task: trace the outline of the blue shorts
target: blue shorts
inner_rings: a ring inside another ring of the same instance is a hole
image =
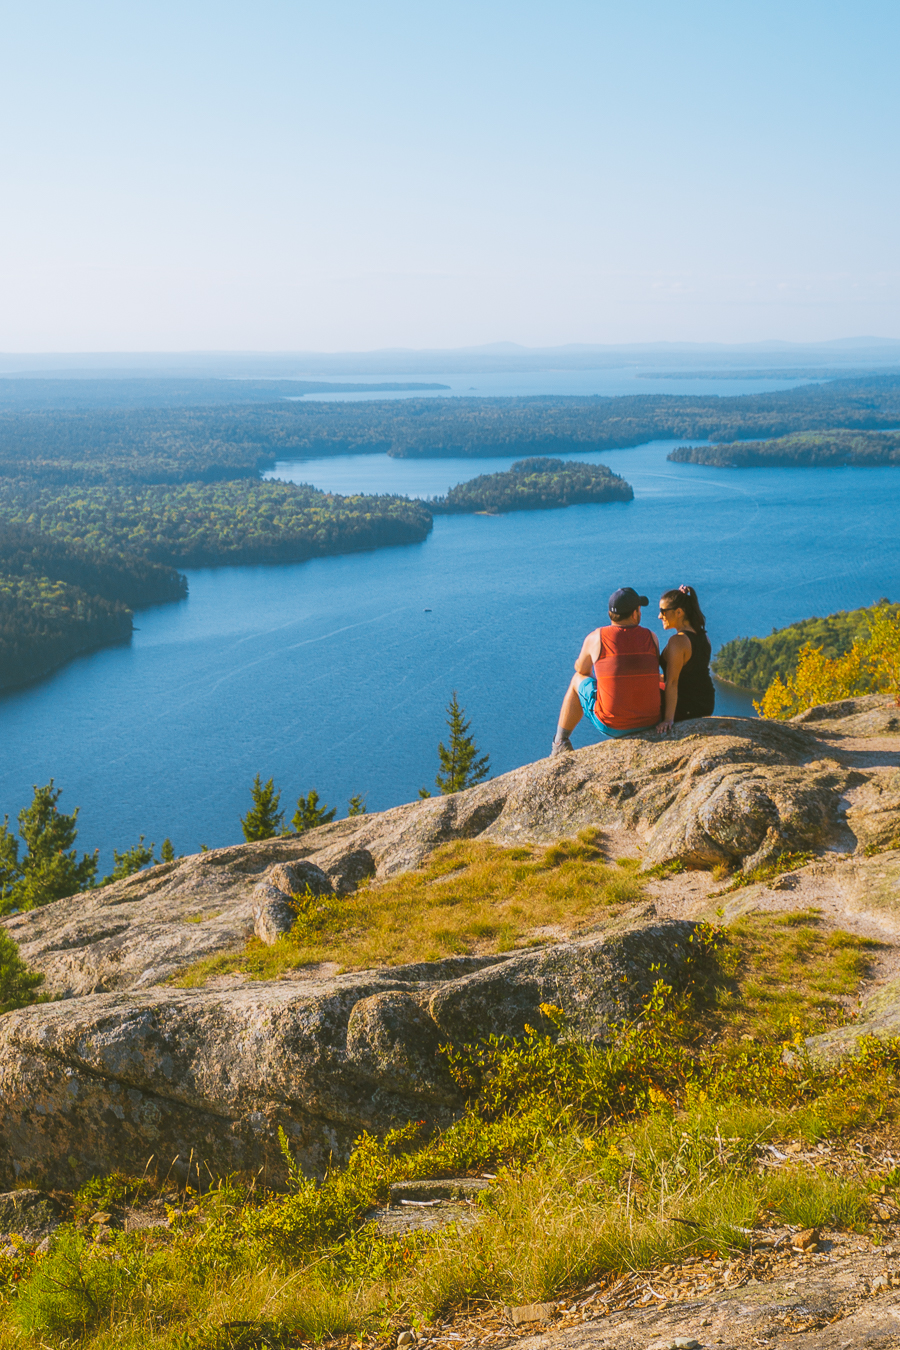
[[[603,723],[596,715],[595,708],[597,690],[596,679],[591,676],[583,678],[578,687],[578,694],[584,715],[595,729],[605,738],[624,738],[638,735],[657,724],[658,719],[641,727],[637,728],[624,730],[611,727]]]

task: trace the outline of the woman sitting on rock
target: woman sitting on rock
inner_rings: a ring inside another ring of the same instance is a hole
[[[711,715],[714,711],[715,691],[709,669],[711,645],[706,633],[705,617],[700,609],[695,588],[682,585],[676,589],[665,592],[660,600],[659,617],[664,629],[673,631],[659,658],[665,674],[663,719],[657,728],[661,735],[670,732],[675,722]]]

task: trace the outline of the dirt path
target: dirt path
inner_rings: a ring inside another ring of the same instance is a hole
[[[669,1350],[681,1344],[729,1350],[782,1346],[803,1350],[848,1350],[855,1346],[878,1350],[900,1346],[900,1249],[894,1229],[881,1246],[855,1234],[823,1233],[817,1250],[808,1254],[762,1247],[733,1261],[700,1261],[685,1269],[686,1280],[679,1285],[663,1272],[642,1272],[617,1281],[607,1289],[594,1287],[585,1294],[531,1309],[548,1320],[513,1326],[513,1317],[528,1310],[495,1310],[423,1330],[417,1345],[432,1350],[469,1350],[515,1346],[517,1350]]]

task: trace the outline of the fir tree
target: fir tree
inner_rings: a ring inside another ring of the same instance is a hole
[[[32,970],[22,961],[17,944],[4,930],[0,929],[0,1014],[28,1005],[36,1001],[33,991],[44,982],[44,976]]]
[[[167,837],[162,843],[160,856],[161,862],[166,863],[173,862],[175,859],[174,849],[171,840]]]
[[[470,723],[465,720],[464,710],[459,705],[456,691],[453,691],[447,710],[447,725],[450,731],[449,749],[439,742],[438,751],[441,769],[435,780],[440,793],[444,795],[456,792],[475,785],[487,777],[490,770],[489,755],[480,756],[474,738],[469,733]]]
[[[326,805],[319,806],[319,796],[315,789],[311,789],[306,797],[302,795],[298,798],[297,809],[292,819],[292,826],[298,834],[323,824],[330,823],[335,817],[337,808],[330,808]]]
[[[144,839],[143,834],[136,845],[122,853],[114,850],[114,867],[112,873],[103,878],[102,885],[106,885],[140,871],[145,865],[155,863],[153,852],[155,846],[152,842],[149,846],[144,846]]]
[[[73,847],[77,834],[78,807],[70,814],[61,813],[56,806],[62,790],[54,789],[52,778],[46,787],[35,786],[32,804],[18,813],[19,835],[26,848],[25,856],[19,861],[19,843],[8,829],[8,817],[0,829],[0,908],[26,910],[87,889],[94,884],[97,870],[97,853],[79,858]]]
[[[241,820],[244,837],[249,842],[263,840],[274,836],[282,831],[284,816],[278,809],[281,793],[275,791],[272,777],[263,786],[258,772],[251,787],[252,807]]]
[[[357,815],[367,814],[367,808],[364,797],[358,793],[350,798],[348,804],[348,817],[359,816]]]

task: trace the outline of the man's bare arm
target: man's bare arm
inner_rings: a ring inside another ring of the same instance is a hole
[[[584,676],[589,676],[593,674],[594,663],[599,653],[601,640],[599,636],[599,630],[593,630],[585,639],[581,650],[574,664],[575,673]]]

